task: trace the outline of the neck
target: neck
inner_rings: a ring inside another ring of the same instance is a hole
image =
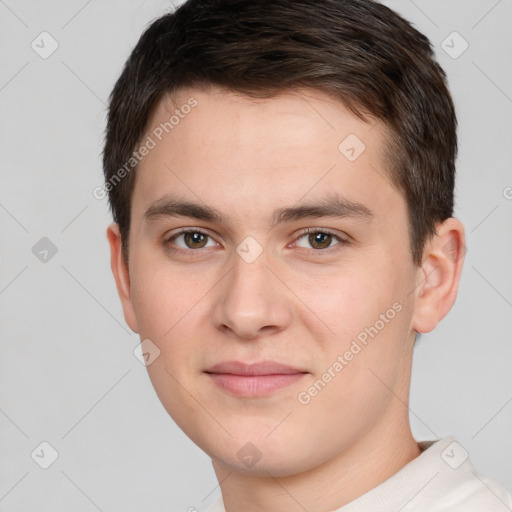
[[[328,512],[339,509],[380,484],[389,478],[422,453],[413,437],[407,417],[399,426],[394,422],[382,422],[348,449],[336,455],[321,465],[302,473],[281,477],[253,475],[240,473],[216,459],[212,463],[220,484],[226,512],[236,512],[242,510],[246,512],[276,512],[284,510],[291,512],[309,510],[320,512]]]

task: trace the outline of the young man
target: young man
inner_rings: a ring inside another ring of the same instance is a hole
[[[186,434],[211,457],[222,493],[210,511],[435,511],[510,511],[512,500],[501,486],[475,472],[463,447],[452,438],[417,443],[411,432],[407,408],[415,336],[433,330],[455,302],[464,253],[464,228],[453,215],[454,162],[456,154],[456,117],[443,72],[434,60],[429,41],[394,12],[371,0],[200,0],[192,0],[154,22],[141,37],[112,93],[104,155],[106,185],[115,222],[108,229],[112,267],[127,324],[140,335],[150,378],[164,407]]]

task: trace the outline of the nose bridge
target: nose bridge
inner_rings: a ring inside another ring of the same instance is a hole
[[[268,285],[269,270],[266,266],[272,263],[269,260],[269,253],[258,240],[251,236],[246,236],[237,246],[232,259],[233,268],[232,273],[232,285],[242,291],[246,287],[248,292],[257,291],[258,288],[263,288],[265,283]]]
[[[228,328],[239,336],[245,338],[256,338],[263,328],[267,331],[271,328],[276,331],[285,327],[290,321],[291,315],[284,291],[269,268],[270,264],[267,251],[254,239],[248,237],[240,243],[233,255],[232,270],[226,278],[222,291],[222,297],[217,301],[214,316],[216,327],[224,329]]]

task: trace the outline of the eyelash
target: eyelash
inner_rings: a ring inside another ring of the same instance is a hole
[[[319,233],[327,235],[330,235],[339,242],[339,243],[326,249],[307,249],[301,248],[309,254],[316,254],[314,255],[329,253],[338,249],[335,247],[348,245],[350,242],[331,231],[327,229],[311,228],[307,228],[300,233],[296,239],[299,240],[305,236],[312,233]],[[196,249],[188,249],[174,248],[170,246],[170,243],[183,234],[192,233],[199,233],[213,239],[213,237],[200,229],[189,228],[185,228],[164,239],[163,244],[169,251],[185,254],[198,253],[202,252],[202,248]]]

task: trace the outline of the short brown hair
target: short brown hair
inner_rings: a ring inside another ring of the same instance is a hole
[[[187,87],[218,86],[256,98],[267,98],[287,90],[311,88],[324,92],[343,103],[362,119],[375,118],[382,121],[389,130],[389,179],[404,195],[408,207],[411,254],[414,262],[420,265],[425,242],[435,233],[435,224],[452,216],[457,144],[455,111],[443,71],[435,60],[429,40],[395,12],[373,0],[197,0],[188,0],[174,11],[159,18],[144,32],[130,56],[111,94],[103,158],[104,172],[113,218],[119,225],[127,262],[132,191],[134,187],[136,166],[114,185],[112,179],[127,163],[145,134],[153,112],[165,94],[174,94]]]

